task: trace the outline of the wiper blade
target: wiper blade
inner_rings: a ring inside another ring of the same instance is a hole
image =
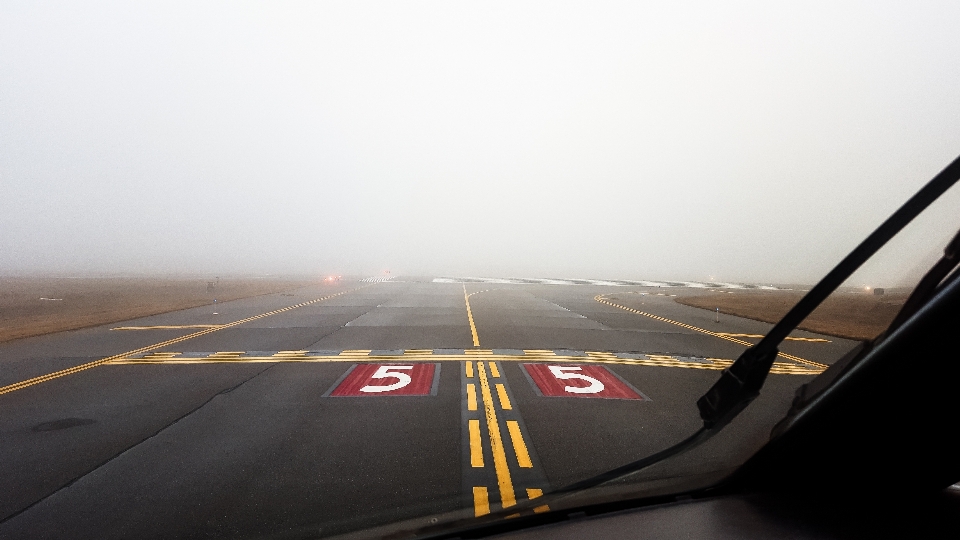
[[[757,396],[775,357],[778,352],[777,347],[801,322],[864,263],[901,230],[960,179],[960,156],[914,195],[847,256],[799,301],[755,346],[745,351],[729,368],[725,369],[720,378],[714,385],[697,403],[705,427],[718,428],[727,424]]]
[[[525,504],[531,507],[558,501],[578,492],[630,475],[663,460],[687,451],[704,442],[722,429],[757,397],[779,351],[778,346],[806,317],[884,245],[960,179],[960,157],[958,157],[907,201],[823,278],[754,346],[744,351],[732,365],[725,369],[711,388],[696,402],[704,425],[696,432],[673,446],[633,462],[553,491],[544,497]],[[955,252],[958,239],[953,239],[946,253],[953,258]],[[524,505],[519,508],[512,508],[510,514],[525,509]]]
[[[925,274],[900,310],[883,335],[889,335],[903,324],[943,287],[950,281],[957,279],[960,274],[956,270],[960,262],[960,230],[957,235],[950,241],[944,250],[942,258]]]

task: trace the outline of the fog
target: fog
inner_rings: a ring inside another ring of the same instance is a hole
[[[1,1],[0,6],[0,274],[315,273],[654,279],[796,283],[813,281],[824,273],[918,188],[960,154],[960,2],[687,3],[457,2],[155,3],[42,3]],[[960,224],[960,196],[954,192],[887,255],[855,279],[883,285],[918,271]]]

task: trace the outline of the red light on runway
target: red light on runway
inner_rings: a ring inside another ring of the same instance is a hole
[[[540,396],[554,397],[599,398],[645,400],[649,399],[638,390],[605,367],[600,365],[542,364],[523,364],[523,368],[535,390]]]

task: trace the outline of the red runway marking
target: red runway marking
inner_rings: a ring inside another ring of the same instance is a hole
[[[559,365],[543,364],[523,364],[523,368],[539,394],[548,397],[571,397],[645,400],[649,399],[605,367],[596,365],[573,365],[564,363]]]
[[[434,381],[438,372],[437,365],[433,363],[410,363],[406,364],[356,364],[335,387],[327,395],[340,397],[345,396],[361,396],[430,395],[435,388]]]

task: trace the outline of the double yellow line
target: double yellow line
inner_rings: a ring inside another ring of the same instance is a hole
[[[256,320],[296,309],[358,290],[372,285],[365,285],[356,288],[276,310],[243,319],[229,323],[212,327],[190,334],[109,357],[94,361],[1,387],[0,394],[5,394],[92,368],[133,355],[145,353],[208,334]]]
[[[494,361],[468,360],[465,364],[465,376],[469,380],[474,378],[474,364],[476,368],[476,377],[479,383],[481,400],[500,498],[501,508],[506,509],[517,505],[517,496],[508,462],[506,441],[502,432],[493,391],[495,387],[501,410],[513,410],[506,388],[502,383],[491,383],[490,378],[496,379],[502,377],[497,365]],[[506,420],[505,424],[517,465],[521,468],[532,469],[534,466],[518,420]],[[479,419],[470,419],[468,422],[471,468],[484,468],[481,428]],[[473,486],[474,514],[479,517],[490,513],[490,497],[486,486]],[[467,382],[467,411],[474,411],[478,410],[476,384]],[[529,488],[524,491],[528,499],[532,500],[541,496],[544,492],[538,488]],[[549,511],[549,507],[545,505],[534,508],[535,512]],[[489,378],[487,371],[489,365]]]

